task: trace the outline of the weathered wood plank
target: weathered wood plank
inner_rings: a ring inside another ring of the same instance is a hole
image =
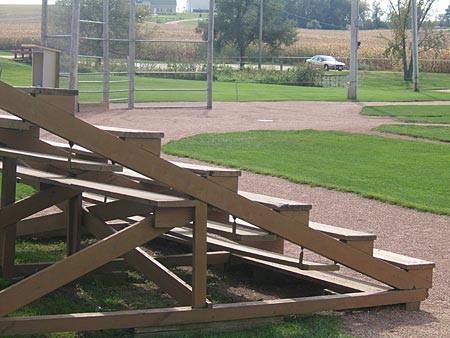
[[[159,207],[192,207],[196,205],[196,201],[174,196],[160,194],[126,187],[116,186],[109,184],[90,181],[80,179],[33,169],[18,166],[18,176],[36,180],[40,182],[54,185],[70,187],[77,190],[101,194],[117,198],[121,198],[136,202]]]
[[[70,198],[76,195],[78,192],[70,188],[62,187],[51,187],[46,189],[39,191],[32,195],[5,207],[0,210],[0,229],[8,225],[16,223],[22,219]]]
[[[74,158],[69,160],[69,158],[60,156],[41,153],[5,148],[0,146],[0,156],[18,159],[21,159],[25,161],[41,162],[63,168],[64,169],[76,169],[80,170],[103,171],[122,171],[122,166],[116,164],[112,164],[88,161]]]
[[[0,318],[0,334],[5,335],[68,331],[84,331],[108,329],[130,328],[157,325],[172,325],[243,319],[315,312],[325,310],[341,310],[353,308],[364,308],[395,304],[408,303],[425,300],[427,296],[427,290],[420,289],[416,290],[390,291],[384,292],[364,292],[336,295],[251,302],[215,305],[211,308],[193,310],[189,307],[182,307],[150,310],[75,314],[13,318]]]
[[[0,260],[1,274],[3,278],[8,279],[13,276],[13,268],[15,256],[16,226],[15,222],[10,223],[0,227]],[[16,192],[16,173],[17,159],[4,159],[2,177],[1,201],[0,203],[2,208],[15,204]]]
[[[266,260],[272,262],[276,262],[290,266],[299,267],[300,263],[298,258],[291,257],[273,252],[244,245],[228,240],[215,238],[208,236],[207,239],[208,246],[216,250],[222,250],[234,253]],[[303,259],[302,268],[308,270],[321,270],[323,271],[338,270],[339,266],[332,264],[327,264],[312,262]],[[169,232],[174,235],[188,240],[192,240],[192,231],[189,229],[185,229],[175,228]]]
[[[37,273],[1,291],[0,292],[0,316],[4,316],[58,288],[126,253],[156,237],[160,236],[164,232],[156,230],[150,226],[151,222],[151,218],[146,218],[140,222],[101,240],[92,245]]]
[[[20,117],[73,142],[142,174],[148,176],[227,212],[315,252],[389,285],[402,289],[414,289],[417,277],[388,263],[373,257],[369,254],[335,240],[317,231],[304,226],[299,226],[295,219],[290,218],[250,200],[216,184],[178,167],[142,149],[115,137],[92,126],[68,114],[63,114],[57,109],[41,100],[29,96],[0,81],[0,108],[12,114]]]
[[[193,248],[192,281],[193,287],[192,308],[201,308],[207,306],[207,300],[206,296],[207,292],[207,284],[206,280],[207,268],[207,208],[206,204],[199,204],[195,209],[195,216],[193,230]]]

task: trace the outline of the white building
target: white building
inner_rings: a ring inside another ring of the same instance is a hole
[[[187,0],[187,4],[186,8],[187,12],[208,12],[209,10],[209,0]]]
[[[147,8],[149,8],[152,14],[161,15],[175,15],[176,13],[177,4],[177,0],[136,0],[136,3],[139,4],[143,5]]]

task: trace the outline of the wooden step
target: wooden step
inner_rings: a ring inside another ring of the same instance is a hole
[[[70,159],[66,157],[41,153],[26,151],[0,147],[0,156],[18,159],[26,161],[30,161],[44,163],[52,165],[60,168],[67,169],[74,169],[92,171],[97,171],[118,172],[123,170],[122,166],[115,164],[102,163],[89,161],[85,160],[75,159]]]
[[[414,286],[417,288],[431,288],[432,284],[433,270],[435,266],[434,262],[427,261],[388,251],[379,249],[374,249],[373,256],[398,267],[411,273],[417,276],[421,276],[421,283],[418,283]]]
[[[174,196],[155,193],[131,188],[116,186],[108,184],[84,180],[72,177],[65,176],[34,169],[17,166],[17,175],[20,177],[52,185],[64,186],[85,192],[90,192],[115,198],[128,200],[157,207],[192,207],[196,206],[198,201]]]
[[[305,260],[300,264],[299,259],[294,257],[287,256],[266,250],[264,250],[241,244],[235,242],[227,239],[221,239],[208,236],[207,239],[208,247],[214,250],[224,250],[232,253],[265,260],[290,266],[298,267],[305,270],[328,271],[334,271],[339,270],[339,266],[335,264],[329,264],[309,261]],[[192,241],[192,230],[185,228],[174,228],[169,232],[174,236],[186,241]],[[169,238],[173,240],[173,237]]]
[[[233,224],[216,222],[214,221],[208,221],[207,226],[208,232],[217,234],[221,236],[238,242],[243,241],[253,242],[268,241],[275,241],[277,238],[277,236],[264,231],[257,227],[236,223],[235,227],[235,231],[233,233]]]
[[[317,230],[337,239],[352,246],[356,247],[365,252],[372,254],[374,245],[374,241],[376,240],[376,235],[370,233],[358,231],[330,225],[314,222],[309,222],[309,227],[315,230]]]

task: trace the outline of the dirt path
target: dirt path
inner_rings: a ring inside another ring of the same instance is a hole
[[[312,203],[313,207],[311,217],[313,221],[321,222],[375,233],[378,237],[376,247],[436,262],[434,286],[430,291],[430,297],[423,303],[421,312],[409,312],[396,309],[387,309],[368,311],[355,311],[346,313],[344,317],[353,335],[360,337],[450,337],[450,292],[449,288],[450,250],[447,241],[450,237],[450,217],[424,213],[363,198],[356,195],[293,183],[280,179],[244,172],[239,189]],[[164,131],[165,135],[164,142],[195,134],[208,132],[212,133],[261,129],[285,130],[300,129],[334,130],[359,133],[373,133],[369,130],[381,124],[394,122],[389,118],[381,117],[366,117],[358,114],[364,104],[358,103],[306,102],[230,103],[216,102],[213,110],[197,108],[114,110],[106,112],[80,112],[79,117],[91,123],[142,129]],[[296,248],[289,248],[290,254]]]

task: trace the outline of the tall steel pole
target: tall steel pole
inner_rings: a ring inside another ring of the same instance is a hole
[[[69,89],[76,90],[78,87],[78,59],[79,45],[80,23],[80,0],[73,0],[72,7],[72,13],[71,36],[71,42],[70,55],[71,59],[70,66],[69,85]]]
[[[417,4],[416,0],[412,0],[412,49],[413,83],[414,90],[415,92],[419,91],[419,66],[418,43],[418,21]]]
[[[110,88],[109,84],[110,76],[110,63],[109,52],[110,48],[109,29],[109,0],[103,0],[103,59],[103,102],[109,102],[109,92]]]
[[[136,0],[130,0],[130,7],[129,30],[129,52],[128,61],[129,83],[128,108],[133,109],[135,105],[135,55],[136,33],[135,25],[136,5]]]
[[[48,26],[48,0],[42,0],[41,17],[41,45],[43,46],[47,46]]]
[[[358,71],[358,50],[359,44],[358,40],[359,22],[359,0],[353,0],[351,8],[351,34],[350,57],[350,78],[348,90],[348,99],[357,100]]]
[[[260,11],[259,30],[259,54],[258,69],[261,70],[262,66],[262,56],[263,42],[262,37],[263,39],[263,0],[260,0]]]
[[[213,0],[209,0],[209,5],[208,31],[207,54],[207,108],[212,110],[213,92],[213,87],[212,89],[213,81],[213,55],[214,33],[214,17],[215,1]]]

